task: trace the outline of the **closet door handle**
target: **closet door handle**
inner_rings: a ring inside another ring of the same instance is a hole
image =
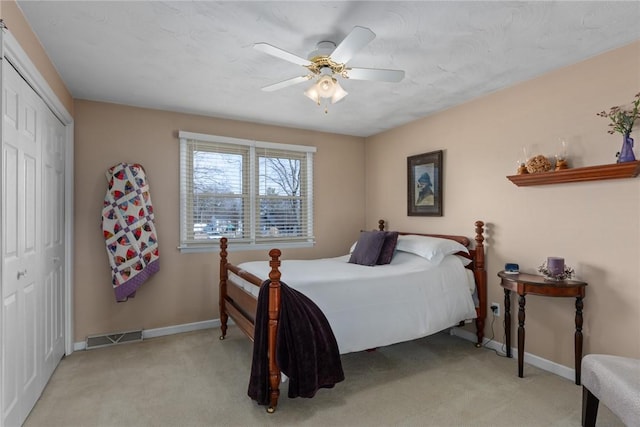
[[[27,270],[26,269],[22,271],[18,271],[17,276],[18,281],[21,277],[26,276],[27,272]]]

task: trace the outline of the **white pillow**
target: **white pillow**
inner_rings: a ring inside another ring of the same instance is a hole
[[[469,253],[467,248],[461,244],[453,240],[428,236],[410,235],[399,235],[396,250],[413,253],[433,262],[437,264],[441,262],[445,256],[459,252]]]
[[[461,255],[453,255],[460,260],[465,267],[470,264],[472,263],[472,259],[465,257]]]

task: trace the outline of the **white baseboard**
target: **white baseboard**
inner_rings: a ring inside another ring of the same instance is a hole
[[[153,338],[158,337],[180,333],[212,328],[219,327],[221,322],[218,318],[210,320],[185,324],[170,326],[166,327],[143,330],[142,335],[143,339]],[[86,350],[86,341],[74,343],[74,351]],[[230,325],[232,322],[229,322]]]
[[[81,341],[83,342],[75,342],[73,345],[73,351],[81,351],[86,349],[86,341]]]
[[[143,339],[153,338],[180,333],[212,328],[220,327],[220,319],[213,319],[205,321],[171,326],[144,330],[142,332]],[[575,380],[575,370],[571,368],[556,363],[535,355],[525,352],[524,357],[524,362],[573,381]],[[473,332],[457,327],[450,328],[450,334],[472,342],[476,342],[477,338]],[[502,344],[494,340],[490,340],[485,337],[483,340],[483,346],[498,351],[502,351]],[[74,343],[74,351],[86,350],[86,341]],[[511,350],[514,360],[517,360],[517,348],[512,348]],[[228,323],[232,324],[230,318]]]
[[[575,369],[562,365],[556,363],[538,356],[525,352],[524,355],[524,362],[531,365],[573,381],[575,381]],[[476,342],[477,338],[476,334],[472,332],[456,327],[455,327],[450,330],[451,335],[457,336],[472,342]],[[483,340],[483,346],[498,351],[502,351],[503,344],[494,340],[490,340],[485,337]],[[517,348],[512,347],[511,352],[515,361],[518,356]]]

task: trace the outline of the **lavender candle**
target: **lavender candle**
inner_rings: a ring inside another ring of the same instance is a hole
[[[547,257],[547,269],[552,276],[557,276],[561,275],[564,271],[564,258],[556,257]]]

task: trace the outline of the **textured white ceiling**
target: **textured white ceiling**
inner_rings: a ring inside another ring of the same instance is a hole
[[[640,2],[575,2],[423,1],[419,2],[385,1],[280,2],[214,1],[17,1],[19,6],[75,98],[108,102],[360,136],[372,135],[620,46],[640,39]],[[405,69],[406,77],[400,84],[349,80],[340,82],[350,95],[329,108],[328,114],[302,94],[310,81],[274,92],[261,92],[261,87],[307,73],[305,68],[267,55],[252,48],[255,42],[266,42],[305,58],[321,40],[340,42],[355,25],[368,27],[378,36],[348,62],[351,67]]]

